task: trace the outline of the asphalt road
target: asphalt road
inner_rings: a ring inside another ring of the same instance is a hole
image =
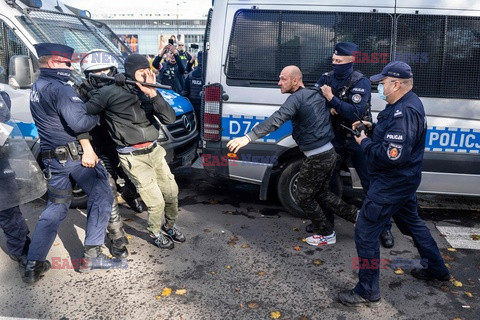
[[[70,210],[68,217],[62,224],[48,259],[63,259],[60,268],[50,271],[35,285],[29,286],[22,283],[18,266],[7,257],[4,236],[0,235],[0,317],[11,317],[45,319],[254,319],[384,319],[480,319],[480,258],[478,251],[462,249],[448,252],[448,244],[435,227],[437,224],[474,227],[480,227],[479,200],[424,197],[421,201],[424,217],[445,258],[455,279],[462,283],[462,287],[457,287],[451,282],[446,283],[417,281],[406,272],[402,275],[395,274],[390,263],[381,272],[382,305],[378,308],[348,308],[335,301],[338,290],[353,288],[356,282],[358,270],[352,270],[352,259],[356,254],[353,238],[353,226],[339,217],[336,221],[337,244],[319,248],[312,247],[301,240],[308,235],[303,231],[307,221],[292,217],[283,211],[275,199],[265,202],[258,200],[258,187],[241,183],[207,177],[201,170],[186,168],[175,172],[180,189],[180,212],[178,226],[187,237],[187,242],[167,251],[156,248],[151,242],[145,228],[147,215],[135,213],[123,206],[121,211],[130,239],[128,260],[118,269],[81,274],[69,268],[69,259],[82,257],[85,220],[85,210]],[[394,227],[396,246],[391,250],[382,249],[381,259],[420,259],[411,240],[405,237]],[[40,199],[21,207],[32,231],[45,203]]]

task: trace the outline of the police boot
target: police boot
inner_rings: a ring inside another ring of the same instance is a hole
[[[26,264],[24,277],[22,279],[25,283],[32,284],[38,281],[42,276],[45,273],[51,268],[51,264],[48,260],[42,261],[35,261],[31,260],[26,262]]]
[[[380,235],[382,246],[385,248],[392,248],[394,245],[394,238],[392,233],[391,230],[385,230],[381,233],[381,237]]]
[[[99,244],[98,246],[84,246],[84,254],[78,271],[82,273],[90,272],[95,269],[111,269],[114,265],[113,259],[109,257],[102,252],[102,248]]]
[[[122,259],[128,257],[128,251],[126,247],[128,243],[123,227],[123,223],[120,216],[119,212],[118,203],[116,199],[114,199],[111,215],[107,228],[109,238],[111,242],[110,251],[113,256],[119,259]]]
[[[28,237],[27,237],[23,248],[22,251],[21,255],[9,255],[10,258],[15,261],[19,263],[19,265],[21,268],[25,268],[27,263],[27,257],[29,246],[31,242],[30,238]]]

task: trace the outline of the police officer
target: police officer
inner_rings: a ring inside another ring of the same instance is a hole
[[[27,254],[30,242],[29,233],[29,229],[22,214],[18,205],[9,208],[9,204],[5,210],[3,205],[6,199],[1,198],[4,195],[10,195],[13,189],[17,189],[14,173],[10,167],[8,160],[2,149],[4,146],[0,145],[0,200],[3,201],[0,212],[0,226],[4,231],[7,241],[6,245],[11,259],[18,262],[20,266],[25,267],[27,258]],[[6,92],[0,90],[0,123],[6,123],[10,118],[11,100]]]
[[[371,120],[370,106],[371,90],[371,85],[369,80],[360,72],[353,69],[354,66],[353,55],[360,50],[355,43],[347,42],[340,42],[335,45],[334,52],[332,56],[332,63],[333,71],[323,74],[315,86],[320,88],[326,99],[332,118],[333,129],[335,136],[332,142],[336,151],[344,162],[349,155],[353,165],[360,179],[364,191],[367,193],[369,188],[370,182],[364,155],[361,149],[355,141],[351,133],[343,129],[342,124],[350,128],[353,122],[361,118],[367,120]],[[382,245],[387,248],[393,247],[394,241],[391,231],[391,223],[387,223],[385,228],[381,235]],[[336,180],[331,180],[334,185]]]
[[[355,138],[365,154],[371,177],[371,184],[357,220],[355,230],[355,240],[358,256],[363,264],[371,267],[359,269],[359,281],[354,289],[339,293],[338,297],[341,303],[350,306],[368,305],[375,306],[380,304],[379,272],[378,261],[380,253],[378,237],[385,225],[392,217],[402,233],[412,237],[422,260],[426,262],[421,269],[412,269],[411,273],[416,279],[448,281],[450,276],[438,248],[427,227],[418,215],[417,208],[416,190],[420,184],[427,126],[425,112],[421,101],[413,91],[413,75],[409,65],[400,61],[394,61],[386,65],[380,74],[371,77],[371,81],[380,81],[378,89],[381,98],[387,101],[385,109],[379,113],[372,137],[367,137],[363,130],[360,137]],[[372,123],[366,122],[367,127],[372,128]],[[373,267],[376,258],[377,268]],[[354,129],[359,122],[353,124]]]
[[[197,54],[198,62],[198,66],[192,71],[188,74],[185,80],[185,85],[180,95],[187,97],[191,103],[194,108],[197,119],[197,123],[201,123],[201,93],[203,88],[202,67],[202,59],[203,55],[201,51]]]
[[[348,205],[339,198],[329,191],[328,185],[338,157],[330,141],[333,137],[328,111],[325,107],[325,100],[317,90],[304,88],[301,70],[295,66],[287,66],[282,70],[278,84],[282,93],[291,93],[283,105],[268,118],[256,126],[246,136],[231,140],[226,145],[230,151],[236,153],[241,148],[254,140],[262,137],[276,130],[284,123],[291,120],[293,127],[292,136],[305,156],[298,176],[296,200],[298,204],[312,222],[315,234],[306,239],[307,243],[314,246],[321,246],[336,243],[336,234],[331,223],[327,219],[322,209],[327,209],[354,223],[357,212],[356,207]]]
[[[72,72],[71,59],[74,49],[61,44],[41,43],[34,46],[39,57],[40,73],[39,79],[33,84],[30,99],[30,109],[39,133],[42,156],[46,177],[48,181],[48,202],[37,223],[28,254],[24,280],[27,283],[34,283],[52,266],[46,258],[56,236],[59,225],[66,217],[72,196],[71,178],[88,194],[88,208],[84,256],[79,271],[88,271],[94,268],[109,268],[112,260],[102,253],[101,247],[103,243],[107,225],[110,217],[113,198],[108,181],[108,173],[98,160],[89,141],[83,134],[92,129],[98,122],[98,116],[87,115],[85,106],[72,87],[67,84]],[[82,145],[84,155],[79,155]],[[76,140],[81,139],[79,145]]]

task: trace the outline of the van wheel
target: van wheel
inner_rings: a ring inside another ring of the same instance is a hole
[[[72,190],[73,188],[72,197],[72,201],[70,205],[70,208],[78,208],[83,209],[87,208],[87,204],[88,198],[87,194],[79,187],[76,183],[72,182]]]
[[[297,189],[297,180],[299,173],[300,168],[303,161],[302,159],[296,159],[298,160],[291,161],[282,171],[278,180],[277,187],[277,194],[279,199],[281,203],[288,211],[291,215],[302,218],[306,218],[305,214],[301,208],[297,204],[295,200],[295,196]],[[335,177],[337,185],[337,190],[335,190],[335,194],[340,197],[342,196],[343,192],[343,182],[340,174],[336,174]]]
[[[277,187],[277,194],[280,201],[283,206],[291,215],[302,218],[306,217],[303,211],[297,204],[295,200],[295,196],[297,189],[297,180],[302,162],[302,158],[289,162],[282,171],[278,180]]]

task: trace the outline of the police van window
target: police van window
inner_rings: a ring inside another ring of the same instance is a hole
[[[360,46],[361,50],[358,55],[361,62],[356,67],[365,74],[373,74],[388,62],[391,46],[391,34],[392,18],[389,14],[371,13],[318,12],[288,11],[254,10],[238,10],[235,15],[227,55],[225,72],[227,77],[227,84],[242,86],[258,86],[263,87],[276,86],[279,74],[283,67],[292,64],[299,66],[303,73],[306,84],[311,85],[315,83],[323,73],[331,70],[331,58],[335,43],[339,41],[354,41]]]
[[[396,59],[405,61],[411,65],[415,81],[415,91],[419,96],[451,98],[480,99],[480,49],[480,17],[419,15],[399,15],[397,24]]]
[[[8,67],[10,58],[15,55],[29,55],[29,50],[23,43],[15,34],[4,22],[0,22],[1,31],[0,34],[0,83],[8,83]]]

